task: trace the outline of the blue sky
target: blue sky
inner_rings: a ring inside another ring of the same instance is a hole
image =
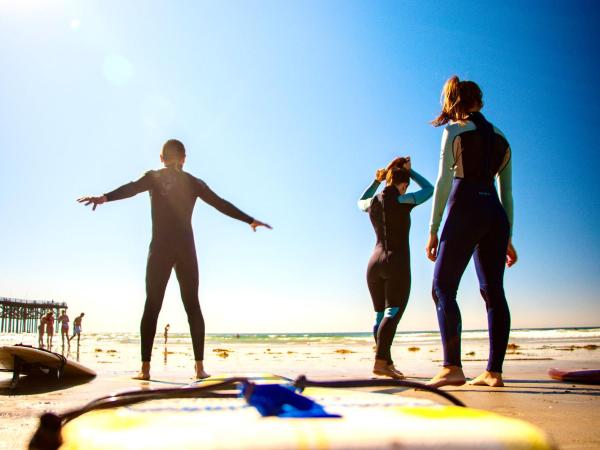
[[[453,74],[478,82],[484,91],[485,115],[506,133],[513,150],[515,213],[514,242],[521,261],[506,273],[506,289],[515,327],[539,327],[599,325],[598,291],[599,209],[597,174],[599,138],[594,123],[600,112],[597,83],[599,38],[595,25],[600,15],[594,2],[388,2],[346,1],[166,2],[138,1],[42,2],[1,0],[0,9],[0,129],[2,138],[0,295],[68,301],[73,315],[85,310],[88,331],[137,330],[143,305],[145,260],[151,234],[148,196],[100,206],[94,213],[74,202],[80,195],[104,193],[159,165],[158,154],[163,141],[176,136],[188,146],[186,170],[205,180],[217,193],[275,228],[256,232],[199,202],[193,219],[200,267],[200,299],[209,332],[368,331],[373,318],[365,281],[365,269],[375,239],[366,215],[358,210],[355,203],[377,169],[397,155],[411,155],[414,167],[433,182],[436,176],[441,131],[427,124],[439,110],[439,94],[444,81]],[[430,289],[433,266],[424,255],[431,204],[413,209],[411,238],[413,279],[411,299],[399,330],[437,329]],[[465,328],[485,328],[485,312],[472,266],[465,272],[459,293]],[[174,331],[186,331],[187,325],[174,276],[170,283],[159,323],[171,322]]]

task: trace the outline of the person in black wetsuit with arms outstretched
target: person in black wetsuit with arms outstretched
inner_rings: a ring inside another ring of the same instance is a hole
[[[150,193],[152,214],[152,239],[148,256],[146,274],[146,301],[141,323],[141,349],[142,365],[140,373],[134,378],[146,380],[150,378],[150,367],[151,353],[159,315],[168,281],[173,267],[179,282],[182,300],[188,317],[195,359],[196,378],[201,379],[209,376],[204,370],[203,361],[205,326],[198,298],[199,274],[191,219],[194,206],[198,197],[224,214],[249,224],[255,232],[257,227],[264,226],[270,229],[269,225],[254,219],[214,193],[203,181],[182,170],[186,156],[185,146],[179,141],[173,139],[167,141],[163,146],[160,158],[165,167],[159,170],[148,171],[139,180],[124,185],[109,193],[96,197],[81,197],[78,202],[93,206],[93,211],[99,205],[109,201],[121,200],[146,191]]]

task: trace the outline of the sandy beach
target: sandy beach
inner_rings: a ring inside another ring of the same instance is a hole
[[[600,386],[556,382],[547,376],[548,368],[600,368],[599,329],[581,333],[547,331],[540,335],[514,331],[505,366],[506,387],[497,389],[468,386],[446,388],[469,406],[528,421],[544,429],[561,449],[600,449]],[[162,339],[157,339],[153,355],[152,382],[140,382],[129,379],[138,368],[139,342],[134,334],[89,334],[82,338],[78,360],[97,371],[98,376],[90,382],[81,384],[66,383],[51,387],[25,383],[14,393],[7,388],[10,374],[1,373],[0,418],[0,449],[24,448],[37,425],[39,414],[48,410],[61,412],[112,392],[152,387],[176,386],[192,382],[192,352],[187,335],[172,334],[166,353]],[[371,378],[372,344],[367,335],[262,335],[257,337],[209,336],[207,340],[205,363],[210,374],[239,374],[251,372],[269,372],[292,378],[302,374],[314,379]],[[437,372],[441,362],[441,349],[434,332],[429,335],[399,335],[393,351],[395,363],[411,380],[424,381]],[[463,343],[464,367],[467,377],[475,377],[485,368],[487,342],[481,333],[473,333]],[[18,343],[31,344],[35,342],[35,335],[2,335],[0,339],[2,345]],[[392,395],[415,396],[440,401],[429,393],[409,390]],[[68,357],[76,360],[78,354],[74,350]]]

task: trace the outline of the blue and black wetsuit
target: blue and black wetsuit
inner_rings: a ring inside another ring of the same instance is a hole
[[[376,357],[392,364],[391,347],[398,324],[406,307],[410,292],[411,281],[409,235],[411,222],[410,213],[413,208],[429,199],[433,193],[433,186],[422,176],[411,169],[410,176],[421,188],[418,192],[401,195],[394,186],[388,186],[380,193],[375,195],[380,183],[374,180],[358,202],[359,208],[368,213],[376,235],[377,241],[367,269],[367,282],[376,315],[373,332],[377,348]]]
[[[183,171],[170,167],[145,173],[139,180],[127,184],[105,195],[109,201],[124,199],[146,191],[150,193],[152,216],[152,239],[149,250],[146,273],[146,301],[140,329],[141,333],[141,351],[142,361],[150,361],[159,313],[161,309],[166,287],[173,267],[179,283],[182,300],[189,322],[195,360],[199,361],[203,360],[205,330],[204,322],[198,298],[199,274],[191,218],[196,199],[200,198],[224,214],[249,224],[253,222],[253,218],[218,196],[201,180]]]
[[[442,232],[434,271],[433,292],[444,350],[444,366],[461,366],[461,317],[456,298],[459,282],[468,263],[473,255],[480,286],[480,291],[486,303],[490,343],[490,352],[487,371],[501,372],[510,330],[510,315],[503,288],[503,279],[508,243],[511,232],[513,211],[511,150],[504,135],[477,112],[470,115],[469,120],[463,124],[454,123],[446,127],[442,140],[442,151],[439,176],[436,187],[430,232],[437,233],[447,201],[449,208],[448,215]],[[500,200],[493,181],[497,176],[500,193]]]

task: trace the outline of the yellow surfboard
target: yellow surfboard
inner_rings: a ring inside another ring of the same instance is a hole
[[[439,404],[423,399],[345,389],[308,387],[302,394],[323,405],[327,413],[340,414],[340,418],[293,418],[263,417],[242,398],[206,398],[153,400],[133,405],[89,412],[67,423],[62,430],[63,450],[89,449],[194,449],[259,449],[263,450],[300,449],[445,449],[547,450],[553,448],[545,432],[523,421],[480,410]],[[261,383],[285,382],[284,378],[268,374],[253,374],[254,382]],[[223,375],[202,382],[209,386],[227,377]]]

